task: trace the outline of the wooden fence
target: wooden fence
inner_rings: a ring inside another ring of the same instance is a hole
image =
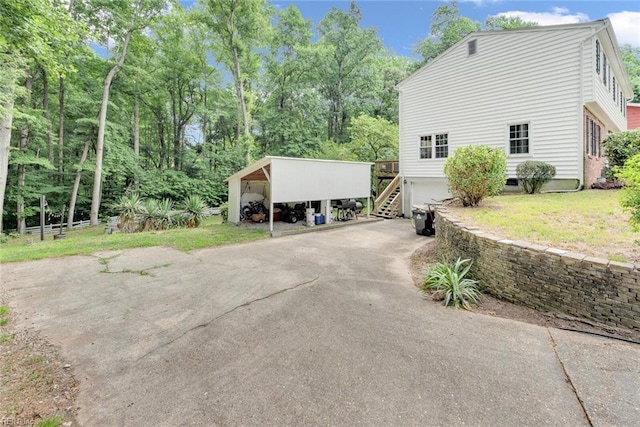
[[[44,233],[47,234],[58,233],[60,230],[60,223],[56,224],[48,224],[44,226]],[[90,225],[90,220],[85,220],[83,221],[79,221],[73,222],[72,229],[80,229],[86,227]],[[40,234],[40,226],[26,227],[26,234]],[[64,225],[63,232],[66,228],[66,222]]]

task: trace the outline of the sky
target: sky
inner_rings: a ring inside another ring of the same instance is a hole
[[[640,47],[640,0],[627,1],[597,0],[516,1],[500,0],[457,0],[461,15],[483,23],[488,16],[503,15],[518,16],[527,21],[534,21],[541,25],[550,25],[585,22],[602,19],[608,17],[612,22],[619,45],[630,44],[635,47]],[[431,18],[435,9],[445,2],[436,0],[356,0],[363,16],[362,27],[377,27],[379,35],[388,49],[397,55],[412,56],[412,48],[417,42],[428,35]],[[316,24],[334,7],[348,10],[350,0],[273,0],[269,3],[276,8],[284,8],[293,3],[301,12],[303,16]],[[196,0],[181,0],[185,7],[193,4]]]

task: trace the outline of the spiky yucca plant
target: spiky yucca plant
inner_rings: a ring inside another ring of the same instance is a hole
[[[131,193],[122,195],[112,206],[114,209],[120,212],[119,217],[118,228],[123,232],[134,232],[136,228],[136,216],[141,213],[142,205],[142,198],[136,191]]]
[[[140,231],[147,231],[156,229],[155,223],[154,221],[157,214],[158,208],[158,201],[154,199],[147,199],[142,201],[141,205],[140,214],[140,223],[138,229]]]
[[[423,292],[434,291],[433,300],[443,300],[445,306],[452,306],[456,308],[463,308],[467,310],[471,310],[471,303],[477,304],[482,294],[477,281],[465,277],[469,271],[472,264],[471,260],[458,258],[453,264],[443,263],[437,263],[425,270],[425,284],[419,288]]]
[[[164,230],[168,229],[171,225],[171,217],[173,206],[173,201],[167,198],[157,201],[157,207],[156,214],[154,218],[154,225],[157,230]]]
[[[200,196],[192,195],[187,197],[183,204],[183,209],[185,218],[186,226],[189,228],[194,228],[199,226],[205,214],[206,205]]]

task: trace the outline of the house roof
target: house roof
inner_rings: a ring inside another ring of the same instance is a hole
[[[432,60],[428,62],[422,67],[399,83],[396,87],[397,90],[401,91],[403,87],[410,82],[417,76],[425,72],[435,63],[439,62],[453,50],[462,44],[467,43],[468,40],[479,37],[506,37],[513,34],[543,32],[573,29],[579,29],[592,28],[593,32],[589,37],[593,36],[602,30],[606,31],[608,36],[606,39],[610,47],[615,53],[615,65],[622,71],[620,75],[624,76],[624,80],[620,82],[627,93],[633,93],[633,89],[630,81],[626,73],[624,64],[622,60],[617,41],[613,28],[609,19],[605,18],[606,19],[582,23],[542,26],[522,28],[502,30],[491,30],[479,31],[471,33]]]

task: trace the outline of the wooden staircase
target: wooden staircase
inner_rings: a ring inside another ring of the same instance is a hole
[[[379,196],[375,201],[374,206],[374,211],[372,215],[379,217],[390,219],[395,218],[398,216],[401,200],[400,176],[398,174]]]

